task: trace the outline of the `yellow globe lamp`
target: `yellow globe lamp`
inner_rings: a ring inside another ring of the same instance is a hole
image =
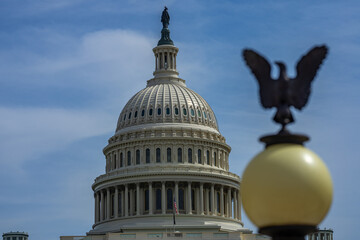
[[[302,141],[298,142],[282,138],[278,135],[274,135],[261,140],[267,143],[266,149],[254,157],[248,165],[245,170],[242,177],[242,201],[245,212],[251,221],[259,228],[259,232],[270,235],[275,239],[285,239],[284,236],[293,237],[290,239],[303,239],[306,234],[314,231],[316,227],[325,217],[331,205],[333,192],[332,180],[329,172],[323,161],[313,152],[303,146]]]

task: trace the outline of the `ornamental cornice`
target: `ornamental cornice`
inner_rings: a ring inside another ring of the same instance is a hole
[[[96,178],[92,188],[95,189],[97,185],[102,184],[116,180],[122,179],[123,180],[127,180],[132,183],[139,181],[139,178],[144,176],[148,177],[157,176],[163,176],[165,175],[174,177],[179,175],[185,179],[189,180],[189,177],[195,177],[197,182],[202,177],[206,177],[229,180],[237,184],[240,184],[240,177],[237,175],[228,171],[217,169],[204,167],[192,166],[165,166],[153,165],[155,166],[135,167],[131,167],[123,169],[114,170],[106,174],[101,175]],[[158,180],[161,181],[161,178]]]
[[[227,151],[229,152],[231,151],[231,147],[224,142],[220,142],[216,140],[206,139],[201,138],[185,137],[180,136],[178,137],[168,137],[165,136],[161,137],[139,138],[135,138],[124,140],[109,143],[103,150],[104,155],[105,154],[110,151],[114,150],[120,147],[132,147],[135,145],[147,145],[162,144],[169,143],[179,145],[191,145],[214,146],[223,148]]]

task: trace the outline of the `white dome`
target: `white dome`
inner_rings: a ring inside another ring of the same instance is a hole
[[[142,124],[157,123],[171,123],[194,124],[206,126],[218,130],[218,127],[215,115],[208,103],[198,94],[185,86],[184,80],[178,78],[176,79],[152,79],[148,81],[147,87],[135,94],[126,104],[119,117],[116,132],[128,127]]]

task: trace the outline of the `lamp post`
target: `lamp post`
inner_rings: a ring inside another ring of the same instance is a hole
[[[327,48],[323,46],[314,48],[300,60],[297,66],[297,77],[293,79],[287,78],[285,64],[277,62],[281,71],[278,81],[270,78],[270,66],[264,58],[252,50],[244,50],[244,57],[246,62],[259,82],[261,102],[264,107],[276,107],[278,111],[273,119],[282,125],[280,132],[276,134],[261,137],[260,141],[265,143],[265,149],[254,157],[247,166],[242,177],[242,201],[244,209],[250,220],[259,228],[259,232],[270,236],[275,240],[291,239],[296,240],[304,239],[306,234],[316,231],[316,227],[325,217],[331,205],[333,190],[331,177],[325,164],[314,152],[304,147],[304,143],[310,138],[301,134],[292,134],[286,129],[286,125],[294,121],[290,111],[290,106],[299,107],[295,100],[305,96],[298,95],[302,88],[301,83],[308,83],[304,104],[300,109],[306,104],[310,91],[310,84],[327,52]],[[314,73],[310,81],[308,76],[312,69]],[[266,93],[269,88],[273,93]],[[273,81],[267,84],[266,81]]]

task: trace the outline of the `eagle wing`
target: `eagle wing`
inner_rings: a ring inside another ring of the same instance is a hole
[[[311,83],[315,77],[318,70],[323,61],[327,55],[328,49],[325,45],[321,46],[317,46],[313,48],[305,55],[300,59],[298,63],[296,68],[297,72],[297,76],[290,82],[290,90],[292,94],[291,103],[294,107],[300,110],[305,106],[308,100],[309,96],[311,92]]]
[[[255,76],[259,84],[259,88],[260,96],[261,103],[264,108],[270,108],[276,106],[277,102],[275,96],[277,96],[276,92],[277,88],[277,82],[271,78],[271,66],[267,60],[263,57],[254,51],[249,49],[243,49],[243,56],[246,63],[252,72]]]

